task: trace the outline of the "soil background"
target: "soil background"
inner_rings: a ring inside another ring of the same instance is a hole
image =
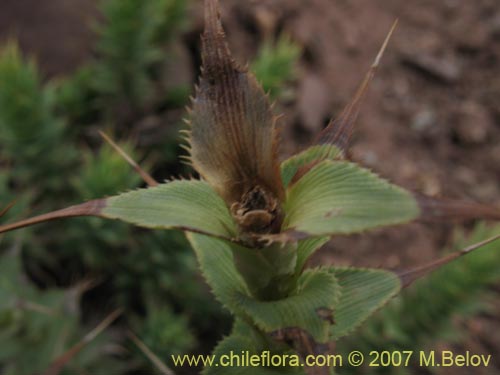
[[[352,158],[404,187],[436,196],[444,196],[500,205],[500,5],[499,0],[415,0],[410,2],[393,0],[259,0],[253,1],[221,0],[225,26],[232,49],[238,60],[247,61],[255,55],[259,43],[267,36],[285,31],[301,44],[304,50],[298,69],[298,78],[293,88],[296,95],[277,106],[285,115],[281,121],[283,138],[282,153],[284,157],[301,149],[339,112],[352,96],[372,62],[394,20],[399,18],[399,24],[368,94],[359,118],[352,149]],[[70,73],[92,56],[92,21],[96,16],[96,0],[53,0],[46,2],[31,0],[1,0],[0,39],[17,38],[23,50],[35,57],[47,79]],[[352,264],[360,266],[409,267],[435,258],[450,242],[454,226],[450,224],[414,224],[355,236],[335,238],[312,262]],[[471,333],[468,340],[453,350],[493,354],[494,368],[475,369],[474,374],[500,374],[500,301],[493,312],[464,323]],[[201,2],[194,1],[190,10],[190,25],[179,44],[187,51],[186,59],[192,59],[186,66],[197,66],[196,48],[202,26]],[[470,374],[470,369],[438,370],[439,374]],[[185,78],[192,80],[197,73],[194,68]],[[469,229],[473,223],[464,223],[464,228]]]

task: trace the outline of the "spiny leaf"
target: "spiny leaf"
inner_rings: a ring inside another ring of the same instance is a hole
[[[194,233],[187,233],[187,237],[196,254],[202,274],[211,288],[217,300],[220,302],[235,315],[246,316],[235,300],[236,293],[249,294],[248,290],[243,279],[236,269],[234,262],[230,244],[224,241],[214,238]]]
[[[408,222],[419,216],[419,210],[416,202],[410,194],[404,190],[385,181],[367,170],[348,162],[340,162],[324,161],[315,167],[288,190],[286,204],[284,205],[285,215],[283,229],[307,233],[314,236],[355,233],[382,226],[397,224]]]
[[[397,273],[401,280],[403,287],[407,287],[420,278],[449,263],[482,247],[499,239],[500,239],[500,233],[498,235],[470,246],[460,251],[446,256],[439,259],[417,267],[407,270],[401,271]]]
[[[385,304],[400,291],[401,285],[397,275],[388,271],[373,269],[343,268],[336,268],[334,267],[329,270],[337,279],[340,287],[341,295],[339,301],[336,306],[334,316],[335,323],[331,330],[331,334],[332,338],[337,339],[350,333],[362,323],[377,310]]]
[[[182,180],[163,184],[156,187],[133,191],[105,199],[91,201],[64,209],[8,225],[0,226],[0,233],[60,218],[83,216],[94,216],[111,219],[117,219],[143,227],[158,229],[179,229],[209,234],[218,237],[231,239],[237,235],[235,225],[222,199],[204,182],[195,180],[189,181]]]
[[[135,224],[139,226],[150,228],[175,228],[202,232],[221,237],[230,238],[236,236],[236,229],[228,210],[222,200],[206,183],[201,181],[193,180],[189,181],[175,181],[160,185],[154,188],[142,189],[108,198],[100,216],[113,219],[117,219]]]
[[[337,285],[334,277],[329,273],[319,270],[306,271],[298,280],[298,285],[295,291],[287,298],[268,302],[255,300],[250,294],[241,276],[236,269],[231,249],[232,244],[225,241],[189,232],[188,237],[196,253],[203,274],[218,300],[236,315],[254,321],[257,326],[266,332],[270,332],[293,327],[300,328],[312,335],[317,342],[324,342],[328,339],[327,332],[329,321],[321,312],[333,309],[338,296]]]
[[[259,184],[276,197],[284,196],[278,167],[275,122],[268,99],[252,75],[235,63],[228,48],[223,29],[219,18],[217,0],[205,0],[206,25],[202,40],[202,54],[203,66],[202,75],[193,104],[191,119],[190,152],[193,166],[226,201],[229,205],[240,200],[243,194]]]
[[[323,343],[328,342],[328,328],[331,323],[331,318],[322,315],[321,311],[333,311],[339,296],[337,282],[332,274],[319,270],[308,270],[301,275],[295,292],[282,300],[270,301],[258,301],[244,294],[238,294],[237,299],[239,307],[246,312],[259,328],[266,332],[271,332],[288,328],[298,328],[310,334],[316,342]]]

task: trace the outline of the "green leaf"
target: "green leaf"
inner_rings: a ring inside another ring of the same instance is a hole
[[[281,176],[284,188],[288,187],[291,181],[299,169],[308,165],[316,160],[334,160],[343,154],[336,146],[326,145],[321,145],[313,146],[283,161],[281,165]]]
[[[288,297],[280,300],[270,301],[258,301],[242,293],[237,294],[239,307],[248,314],[259,328],[266,332],[271,332],[292,327],[302,329],[309,333],[316,342],[326,342],[328,338],[328,331],[330,324],[327,317],[321,315],[321,311],[333,310],[339,297],[339,290],[337,282],[333,274],[318,269],[305,271],[299,279],[296,290]]]
[[[416,201],[409,193],[402,189],[385,181],[369,171],[349,162],[336,162],[327,160],[317,165],[289,189],[284,207],[286,215],[282,228],[321,236],[326,235],[355,233],[378,227],[408,222],[418,217],[419,211]]]
[[[397,275],[388,271],[373,269],[343,268],[331,268],[330,271],[337,279],[341,290],[341,295],[335,310],[334,318],[335,324],[331,330],[331,334],[334,339],[337,339],[348,334],[360,325],[370,316],[385,304],[399,292],[401,288],[401,284]]]
[[[192,180],[193,181],[175,181],[152,188],[137,190],[106,199],[106,204],[99,216],[129,222],[143,227],[168,229],[175,228],[196,231],[216,236],[230,238],[236,236],[236,227],[224,202],[205,182]]]
[[[236,315],[254,322],[259,329],[269,332],[292,327],[300,328],[308,332],[317,342],[325,342],[328,338],[329,321],[321,313],[334,308],[339,296],[339,290],[334,274],[320,270],[310,270],[301,275],[297,282],[297,286],[290,296],[281,300],[267,301],[259,301],[251,297],[244,281],[236,269],[233,259],[231,247],[237,246],[222,240],[194,233],[188,233],[187,235],[196,253],[203,275],[212,289],[217,299]]]
[[[318,250],[325,244],[329,241],[329,237],[314,237],[316,238],[311,238],[301,241],[299,241],[297,251],[296,275],[299,275],[302,271],[308,259]]]
[[[244,281],[236,269],[231,248],[232,244],[222,240],[194,233],[187,233],[187,237],[196,254],[202,274],[211,288],[216,298],[220,302],[235,315],[246,316],[236,302],[236,295],[240,293],[245,295],[249,293]]]

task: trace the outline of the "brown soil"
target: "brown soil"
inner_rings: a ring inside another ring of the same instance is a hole
[[[402,186],[425,193],[500,205],[500,44],[500,5],[497,0],[459,1],[416,0],[411,2],[392,0],[369,1],[365,0],[256,0],[249,2],[222,0],[225,24],[234,53],[241,59],[250,59],[264,35],[285,30],[304,46],[295,99],[279,106],[286,114],[282,122],[286,126],[282,151],[286,155],[301,149],[348,101],[370,65],[394,20],[399,17],[399,26],[391,42],[360,116],[352,150],[353,158]],[[0,38],[15,34],[24,49],[35,54],[46,74],[53,75],[70,71],[90,54],[91,36],[88,19],[95,13],[93,0],[64,1],[4,0],[0,14]],[[450,241],[453,226],[449,224],[430,225],[415,224],[358,236],[336,239],[317,257],[316,262],[335,262],[368,266],[407,267],[433,259]],[[500,356],[500,321],[491,314],[468,324],[472,334],[486,339],[472,339],[460,348]],[[198,1],[192,9],[192,28],[186,35],[186,42],[196,38],[201,28],[201,10]]]
[[[91,22],[96,17],[95,0],[74,0],[70,1],[58,0],[45,1],[21,0],[2,0],[0,15],[0,42],[10,39],[14,39],[18,41],[22,49],[33,54],[45,74],[49,76],[70,72],[87,58],[91,52],[92,40]]]

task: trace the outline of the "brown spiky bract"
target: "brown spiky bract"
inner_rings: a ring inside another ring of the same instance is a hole
[[[236,63],[230,53],[220,19],[217,0],[205,0],[205,30],[202,37],[202,74],[192,106],[192,112],[190,120],[191,132],[188,142],[192,165],[201,175],[223,198],[242,228],[242,232],[271,232],[280,230],[280,205],[284,196],[280,175],[277,154],[277,133],[275,129],[276,118],[272,113],[271,106],[267,97],[253,75]]]

